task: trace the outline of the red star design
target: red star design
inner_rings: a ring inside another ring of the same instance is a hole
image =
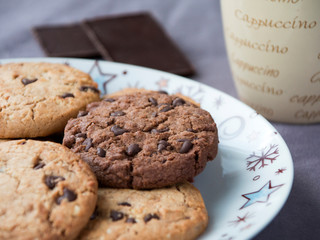
[[[246,217],[241,217],[237,216],[238,219],[237,222],[245,222]]]
[[[275,173],[277,175],[281,174],[282,173],[287,169],[285,168],[280,168],[282,169],[278,169]]]
[[[253,216],[248,213],[250,212],[246,213],[243,217],[237,216],[237,220],[231,221],[230,220],[230,224],[236,226],[242,222],[246,222],[247,218],[251,218],[249,217]]]
[[[166,88],[168,85],[168,81],[170,80],[166,79],[163,78],[156,82],[156,83],[159,87],[159,89]]]

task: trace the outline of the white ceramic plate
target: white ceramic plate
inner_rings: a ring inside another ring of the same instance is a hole
[[[213,88],[179,76],[155,70],[124,64],[101,61],[59,58],[32,58],[30,59],[3,59],[0,63],[19,61],[37,61],[66,63],[85,72],[90,73],[94,80],[98,83],[102,93],[110,93],[128,87],[134,87],[158,90],[164,90],[170,93],[181,93],[192,98],[200,103],[202,107],[211,113],[218,127],[220,141],[218,157],[212,162],[208,163],[204,171],[195,178],[195,186],[201,191],[208,210],[210,221],[207,230],[199,239],[215,239],[219,240],[248,239],[253,237],[263,229],[277,214],[284,204],[290,192],[293,181],[293,164],[291,156],[286,144],[276,129],[272,127],[270,123],[252,109],[244,104],[228,95]]]

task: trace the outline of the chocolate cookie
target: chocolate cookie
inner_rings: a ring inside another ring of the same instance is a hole
[[[142,88],[133,88],[129,87],[131,88],[124,88],[116,92],[109,94],[108,95],[109,98],[112,98],[116,96],[120,96],[126,94],[136,94],[138,92],[144,93],[147,92],[153,92],[153,91]],[[191,98],[181,94],[182,93],[176,93],[175,96],[176,96],[183,99],[184,100],[197,106],[200,107],[200,104]]]
[[[84,230],[79,235],[79,240],[118,239],[146,239],[150,240],[159,239],[194,239],[200,235],[205,229],[208,223],[208,215],[203,200],[199,191],[190,183],[178,184],[170,188],[156,189],[148,191],[144,190],[120,189],[99,189],[97,207],[88,224]]]
[[[96,85],[88,74],[63,64],[45,63],[11,63],[9,64],[0,65],[0,138],[18,138],[46,136],[63,130],[69,118],[75,117],[80,109],[84,109],[88,103],[99,100],[99,92]]]
[[[15,140],[15,141],[0,142],[0,190],[1,194],[0,201],[0,239],[74,239],[85,225],[88,221],[94,210],[97,198],[97,182],[94,175],[86,163],[81,160],[78,156],[60,144],[49,142],[43,142],[31,140]]]
[[[216,125],[208,112],[176,96],[171,96],[161,92],[139,92],[135,93],[107,98],[102,101],[89,104],[86,111],[79,113],[78,118],[70,120],[65,129],[63,144],[70,148],[89,164],[96,175],[100,184],[104,186],[123,188],[145,189],[158,188],[171,185],[191,179],[203,170],[208,160],[212,160],[216,156],[218,140]]]

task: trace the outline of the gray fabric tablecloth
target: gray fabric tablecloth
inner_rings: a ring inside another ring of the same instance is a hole
[[[93,1],[67,0],[42,1],[32,0],[21,1],[13,0],[0,0],[0,58],[38,57],[45,56],[34,38],[30,30],[33,26],[47,24],[61,24],[74,22],[89,18],[111,14],[144,11],[150,11],[163,26],[195,66],[197,73],[193,78],[198,81],[207,84],[231,95],[237,97],[230,72],[224,42],[220,10],[220,5],[218,0],[129,0],[97,0]],[[306,125],[295,125],[272,123],[283,137],[291,151],[295,168],[295,178],[292,191],[286,204],[277,216],[255,239],[265,240],[270,239],[319,239],[320,233],[320,186],[319,182],[320,166],[320,124]]]

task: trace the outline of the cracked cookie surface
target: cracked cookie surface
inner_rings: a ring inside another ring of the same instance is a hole
[[[60,144],[49,142],[43,142],[31,140],[15,140],[13,141],[0,142],[0,190],[1,194],[0,201],[0,239],[74,239],[85,225],[88,221],[94,209],[97,198],[97,180],[87,164],[71,151]]]
[[[24,138],[46,136],[63,130],[64,126],[71,117],[75,117],[80,109],[84,109],[88,103],[99,100],[99,92],[95,83],[88,74],[63,64],[47,63],[37,63],[28,62],[24,63],[12,63],[0,65],[0,138]]]
[[[208,161],[213,159],[217,153],[218,138],[216,125],[208,112],[184,100],[180,97],[159,92],[150,91],[122,95],[104,99],[103,101],[89,104],[86,111],[79,113],[78,118],[69,120],[65,130],[63,144],[71,149],[87,162],[95,173],[101,186],[123,188],[148,189],[168,186],[191,179],[202,171]]]
[[[119,240],[130,239],[148,239],[152,240],[159,239],[194,239],[204,231],[208,223],[208,215],[200,192],[191,183],[184,183],[182,184],[177,184],[169,188],[149,190],[118,189],[102,188],[98,189],[98,200],[96,209],[85,229],[80,233],[79,240],[117,239]]]

